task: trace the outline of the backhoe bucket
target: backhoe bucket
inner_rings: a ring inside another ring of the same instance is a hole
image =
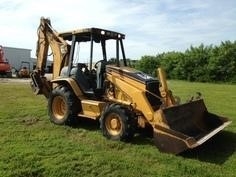
[[[36,95],[43,94],[47,99],[49,96],[49,94],[51,90],[51,86],[49,81],[48,81],[46,77],[40,75],[40,73],[36,71],[34,71],[30,74],[31,80],[30,85],[32,89],[32,90]]]
[[[227,126],[231,123],[227,118],[221,117],[214,114],[208,112],[206,107],[202,99],[198,100],[187,103],[180,105],[169,107],[165,109],[160,109],[159,112],[161,123],[154,126],[154,140],[156,145],[161,151],[170,153],[177,154],[186,150],[194,148],[202,144]]]

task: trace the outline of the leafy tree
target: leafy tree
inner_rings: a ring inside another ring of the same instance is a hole
[[[205,47],[202,43],[200,46],[196,47],[191,46],[189,50],[188,48],[185,52],[185,59],[183,68],[187,77],[186,79],[190,81],[200,81],[204,82],[209,81],[209,75],[208,70],[207,68],[210,56],[212,50],[212,46],[207,46]]]
[[[233,43],[229,41],[224,41],[226,42],[222,42],[220,46],[213,49],[211,59],[210,57],[209,67],[208,67],[210,75],[211,80],[215,81],[219,81],[236,82],[236,41],[233,42]]]
[[[184,74],[183,69],[181,64],[185,57],[183,53],[181,52],[169,52],[161,54],[159,56],[161,62],[161,66],[165,69],[166,72],[168,77],[174,79],[184,79]]]
[[[135,67],[140,70],[148,74],[154,75],[155,71],[158,66],[162,66],[166,70],[168,78],[175,79],[205,82],[215,82],[217,81],[232,82],[236,83],[236,42],[225,41],[220,44],[220,46],[211,46],[213,45],[205,46],[202,44],[196,47],[191,46],[184,52],[172,52],[162,53],[155,56],[144,56],[136,62]]]
[[[157,58],[158,57],[152,56],[143,56],[136,65],[135,68],[144,72],[151,75],[155,76],[155,72],[157,68],[160,64],[160,63]]]

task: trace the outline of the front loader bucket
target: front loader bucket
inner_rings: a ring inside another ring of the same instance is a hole
[[[159,115],[161,115],[161,123],[154,126],[154,140],[156,145],[161,151],[170,153],[177,154],[188,149],[194,148],[202,144],[227,126],[231,123],[227,118],[221,117],[214,114],[208,112],[206,107],[202,99],[194,101],[180,105],[169,107],[165,109],[159,109]]]

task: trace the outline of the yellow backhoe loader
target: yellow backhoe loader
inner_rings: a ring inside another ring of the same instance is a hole
[[[125,35],[120,33],[108,30],[96,28],[88,28],[59,33],[52,28],[50,20],[42,17],[40,23],[38,30],[37,61],[36,68],[31,74],[31,86],[35,94],[42,94],[48,99],[48,110],[50,121],[58,125],[71,124],[81,117],[92,119],[100,121],[100,125],[103,135],[109,139],[126,141],[131,139],[136,132],[137,128],[144,128],[148,126],[152,126],[155,145],[162,151],[176,154],[200,145],[231,123],[228,119],[208,112],[203,100],[197,99],[187,103],[179,104],[168,88],[164,72],[161,68],[157,69],[159,79],[151,77],[140,71],[127,67],[127,63],[123,43]],[[53,75],[50,81],[45,76],[45,70],[49,49],[50,49],[53,55]],[[112,58],[115,63],[111,63],[108,57]],[[82,51],[83,44],[87,51]],[[97,45],[101,51],[95,50]],[[101,58],[96,57],[100,54],[102,54]]]

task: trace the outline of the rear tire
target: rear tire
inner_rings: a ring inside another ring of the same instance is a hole
[[[49,97],[48,104],[48,112],[51,123],[52,122],[58,125],[72,125],[76,122],[76,118],[78,113],[80,109],[80,107],[76,98],[73,92],[66,87],[64,86],[60,86],[53,89]]]
[[[112,104],[106,109],[100,119],[100,127],[102,131],[103,135],[109,139],[114,140],[128,141],[133,138],[135,130],[135,126],[134,121],[135,123],[134,117],[130,111],[126,108],[121,107],[121,106],[116,104]]]

